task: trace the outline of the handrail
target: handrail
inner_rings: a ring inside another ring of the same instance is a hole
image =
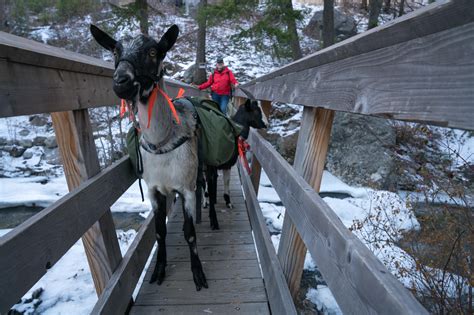
[[[437,125],[474,130],[474,61],[472,57],[474,50],[474,2],[470,0],[445,0],[434,3],[374,29],[324,49],[243,85],[256,99],[282,102],[395,119],[424,122]],[[245,97],[244,93],[237,91],[236,95]]]
[[[128,188],[136,178],[127,156],[89,180],[53,204],[27,220],[11,231],[0,238],[0,313],[7,313],[10,307],[21,299],[21,298],[67,251],[110,207]]]
[[[120,101],[112,90],[113,64],[105,61],[40,43],[3,32],[0,32],[0,82],[0,117],[6,117],[82,109],[110,105],[118,105]],[[177,95],[179,88],[184,88],[187,96],[203,96],[204,93],[188,85],[172,79],[165,79],[171,97]]]
[[[365,245],[345,227],[337,216],[306,181],[300,176],[266,140],[252,129],[248,140],[253,153],[260,162],[262,166],[286,208],[285,215],[290,216],[298,232],[312,256],[318,262],[318,267],[344,313],[367,314],[427,314],[427,312],[406,288],[391,274]]]
[[[283,273],[274,248],[271,239],[270,235],[253,187],[251,181],[250,177],[239,159],[237,164],[239,172],[243,191],[245,196],[245,200],[253,232],[265,284],[267,295],[272,313],[276,315],[288,315],[297,314],[297,312],[290,293]]]

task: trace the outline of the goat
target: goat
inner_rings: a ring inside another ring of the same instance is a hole
[[[117,41],[95,26],[91,24],[91,33],[99,44],[114,54],[115,62],[115,71],[113,77],[113,89],[117,96],[132,104],[132,108],[138,111],[137,115],[141,126],[140,151],[143,163],[143,177],[148,187],[148,193],[155,215],[156,237],[158,245],[156,264],[150,282],[156,282],[160,286],[164,279],[167,261],[165,240],[166,236],[166,221],[167,211],[176,193],[182,197],[184,220],[183,231],[190,250],[191,268],[196,289],[209,288],[198,254],[194,224],[196,207],[196,188],[198,165],[198,140],[196,135],[197,117],[194,107],[184,104],[176,108],[168,101],[163,76],[163,61],[167,53],[173,46],[179,34],[179,28],[175,25],[171,26],[158,42],[146,35],[138,35],[127,46]],[[156,97],[156,101],[149,101]]]
[[[206,173],[206,177],[209,200],[209,214],[211,229],[215,230],[219,228],[215,207],[217,196],[217,170],[219,169],[223,170],[224,190],[224,199],[227,207],[232,209],[232,205],[230,201],[230,168],[236,163],[238,155],[237,156],[237,149],[235,156],[228,162],[218,167],[207,166]],[[265,128],[267,127],[267,120],[261,108],[256,100],[252,96],[251,99],[247,99],[244,105],[240,106],[235,114],[231,119],[244,127],[240,135],[243,139],[247,139],[249,133],[250,127],[258,129]],[[244,89],[243,91],[248,94]]]

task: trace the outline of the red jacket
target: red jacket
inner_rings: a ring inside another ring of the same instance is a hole
[[[217,94],[222,95],[230,95],[231,88],[231,84],[235,85],[238,83],[233,74],[226,66],[220,73],[216,68],[213,73],[208,79],[208,81],[198,86],[199,89],[202,90],[211,87],[211,91]]]

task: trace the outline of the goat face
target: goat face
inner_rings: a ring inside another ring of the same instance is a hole
[[[247,99],[244,105],[240,106],[237,111],[233,118],[233,120],[242,125],[246,127],[250,127],[258,129],[266,128],[268,125],[268,121],[262,109],[257,101],[253,100]],[[240,135],[246,139],[248,135],[248,128],[244,128],[243,134]]]
[[[146,99],[151,91],[154,83],[160,79],[160,75],[162,64],[167,52],[172,48],[179,34],[179,28],[175,25],[171,26],[162,37],[159,42],[150,37],[141,34],[136,37],[127,45],[123,45],[122,42],[114,39],[94,25],[90,25],[90,30],[94,38],[100,45],[114,54],[115,64],[115,70],[113,78],[113,90],[119,98],[130,100],[134,100],[138,93],[138,97]]]

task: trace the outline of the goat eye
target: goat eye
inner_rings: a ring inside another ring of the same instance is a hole
[[[149,52],[150,57],[156,57],[157,53],[156,49],[151,49]]]

